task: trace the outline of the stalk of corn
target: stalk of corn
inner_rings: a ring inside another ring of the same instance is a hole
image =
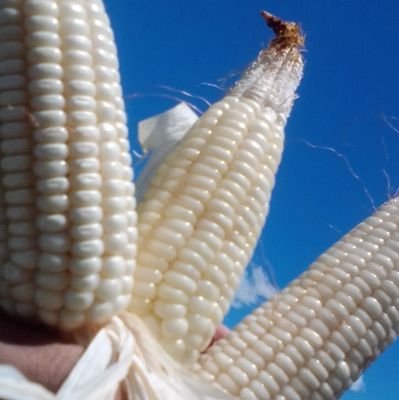
[[[177,359],[186,362],[197,360],[201,351],[207,347],[216,329],[226,313],[245,267],[252,254],[266,217],[275,174],[281,158],[286,120],[290,112],[296,89],[302,74],[302,63],[299,49],[303,41],[296,24],[284,24],[268,15],[267,21],[276,31],[277,37],[268,49],[263,51],[241,80],[225,98],[210,108],[192,127],[176,150],[167,157],[154,176],[138,209],[138,253],[132,301],[129,310],[142,317],[167,351]]]
[[[399,332],[399,198],[397,197],[381,207],[378,211],[345,236],[317,260],[306,272],[270,301],[246,318],[225,338],[216,343],[200,359],[199,373],[206,379],[214,381],[232,395],[244,400],[265,399],[335,399],[356,380],[366,367],[395,339]]]
[[[87,325],[103,323],[127,306],[130,300],[136,252],[135,204],[125,114],[119,81],[118,64],[113,37],[101,0],[1,0],[0,5],[0,224],[0,306],[10,314],[35,319],[66,329],[72,329]]]

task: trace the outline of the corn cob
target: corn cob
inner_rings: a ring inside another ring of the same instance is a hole
[[[335,399],[357,379],[361,373],[396,337],[399,331],[399,198],[395,198],[388,203],[344,237],[324,254],[300,277],[284,290],[241,322],[233,332],[213,346],[200,360],[202,376],[215,381],[231,394],[245,400],[286,398],[291,400],[310,399]]]
[[[0,306],[10,314],[36,319],[66,329],[73,329],[86,325],[103,323],[129,303],[135,265],[136,241],[134,190],[124,107],[119,83],[118,64],[113,37],[101,0],[1,0],[0,7],[0,190],[1,195],[0,212]]]
[[[0,8],[0,306],[8,312],[68,329],[104,322],[129,303],[134,268],[136,235],[133,189],[126,126],[112,35],[100,1],[3,0]],[[209,110],[189,133],[181,146],[168,158],[155,177],[140,210],[140,245],[138,277],[131,309],[143,317],[169,352],[183,361],[196,360],[224,314],[262,226],[281,153],[284,127],[301,74],[302,64],[298,50],[301,40],[296,27],[264,14],[278,36],[227,97]],[[349,386],[378,354],[396,337],[399,329],[398,290],[399,235],[399,201],[396,197],[340,241],[285,290],[247,318],[228,337],[209,348],[193,369],[205,380],[214,382],[231,395],[210,397],[207,385],[194,385],[200,399],[204,391],[209,398],[274,399],[333,399]]]
[[[284,126],[290,111],[296,87],[301,77],[302,65],[298,50],[302,39],[295,24],[280,26],[283,31],[267,50],[263,52],[238,85],[222,100],[210,108],[192,127],[176,150],[168,156],[155,175],[138,209],[138,252],[135,282],[130,310],[141,316],[166,349],[176,358],[182,361],[196,360],[209,343],[215,330],[225,315],[241,277],[243,269],[251,256],[268,212],[268,205],[276,171],[280,161],[284,137]]]
[[[4,0],[0,6],[0,258],[0,307],[22,317],[35,318],[64,329],[102,323],[128,305],[133,282],[136,243],[134,191],[116,55],[109,25],[100,1]],[[226,311],[239,278],[261,230],[283,144],[283,129],[301,73],[301,61],[297,48],[301,41],[295,28],[266,16],[279,36],[226,98],[211,108],[191,130],[183,143],[158,171],[140,209],[140,254],[132,309],[146,321],[172,356],[185,361],[196,360]],[[397,265],[399,261],[399,199],[394,199],[329,250],[297,281],[242,322],[235,331],[203,354],[194,370],[206,380],[215,382],[233,396],[243,399],[283,398],[290,399],[332,399],[341,394],[396,336],[399,328]]]

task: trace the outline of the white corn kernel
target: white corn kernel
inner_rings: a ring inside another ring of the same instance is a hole
[[[208,349],[200,360],[200,364],[217,383],[228,391],[232,390],[226,379],[226,373],[244,390],[247,384],[244,372],[249,376],[254,372],[253,381],[263,384],[270,394],[276,390],[274,382],[265,380],[261,368],[255,373],[250,364],[243,364],[243,360],[253,361],[253,355],[247,347],[265,360],[266,369],[280,386],[277,393],[286,393],[290,390],[300,393],[305,393],[298,380],[302,382],[314,396],[324,396],[328,391],[328,398],[336,397],[354,381],[368,364],[368,360],[376,357],[384,346],[388,345],[396,334],[391,329],[396,323],[396,308],[391,305],[390,294],[394,287],[386,283],[395,275],[399,260],[398,236],[394,238],[397,226],[389,221],[399,215],[399,198],[394,198],[384,205],[371,217],[362,223],[324,254],[298,279],[273,300],[256,311],[237,326],[236,330],[220,341],[221,350],[217,347]],[[217,362],[227,356],[237,368],[225,367],[214,373],[209,368],[213,359]],[[351,259],[352,282],[342,285],[343,280],[347,277],[347,258]],[[320,282],[329,287],[331,291],[327,300],[322,301],[323,293]],[[291,329],[295,336],[289,334],[286,328],[280,329],[285,318],[292,324]],[[380,269],[382,252],[390,255],[384,256],[384,267]],[[369,247],[378,238],[379,247]],[[351,248],[349,253],[340,249]],[[278,314],[274,311],[277,307],[281,310]],[[337,276],[341,283],[337,285]],[[259,330],[258,325],[264,326]]]
[[[66,329],[74,329],[87,324],[103,323],[115,313],[120,312],[129,294],[124,288],[124,298],[119,298],[125,285],[124,278],[132,279],[136,249],[135,206],[129,150],[126,134],[126,121],[121,93],[112,33],[100,3],[59,0],[17,0],[0,5],[0,87],[2,91],[0,99],[0,218],[5,217],[3,224],[7,233],[0,243],[3,255],[0,266],[0,283],[3,279],[15,303],[14,312],[28,310],[16,303],[24,299],[22,289],[31,280],[35,294],[32,301],[36,309],[35,316],[45,322]],[[122,267],[104,267],[109,257],[120,257]],[[115,207],[108,207],[114,196],[118,196]],[[5,304],[6,291],[1,291],[0,300]],[[110,96],[104,93],[111,87]]]

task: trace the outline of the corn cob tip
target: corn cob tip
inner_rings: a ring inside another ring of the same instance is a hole
[[[299,24],[291,22],[287,22],[277,17],[266,11],[262,11],[261,15],[265,21],[268,27],[272,29],[276,36],[270,44],[269,48],[275,48],[280,49],[292,47],[297,47],[301,48],[304,44],[304,37],[301,31]]]
[[[281,120],[284,124],[290,113],[294,101],[296,97],[296,90],[301,80],[303,69],[303,58],[301,53],[301,49],[304,43],[304,37],[298,24],[291,22],[286,22],[263,10],[260,15],[265,19],[266,23],[274,32],[276,36],[267,47],[261,50],[257,58],[248,68],[243,75],[230,92],[231,95],[238,97],[242,96],[257,102],[265,109],[270,107],[278,113]]]

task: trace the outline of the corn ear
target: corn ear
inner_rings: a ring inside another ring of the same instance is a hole
[[[279,164],[283,147],[285,123],[290,111],[302,70],[302,62],[298,49],[302,40],[296,25],[287,23],[285,42],[281,42],[282,32],[269,48],[263,52],[237,85],[225,98],[211,107],[191,128],[175,151],[170,154],[156,172],[138,209],[138,229],[139,235],[137,265],[132,301],[129,310],[141,316],[166,349],[176,358],[182,361],[196,360],[208,344],[228,309],[244,268],[251,256],[266,218],[275,173]]]
[[[125,115],[113,35],[101,0],[5,0],[0,3],[0,196],[0,306],[11,314],[41,321],[66,329],[104,322],[127,306],[132,288],[136,249],[136,223],[134,190]]]
[[[399,331],[399,198],[395,198],[384,205],[372,216],[368,218],[321,256],[306,272],[270,301],[246,318],[225,338],[219,341],[201,357],[198,372],[206,379],[214,381],[232,395],[245,400],[286,398],[291,400],[310,399],[335,399],[355,381],[369,364],[395,339]]]
[[[278,35],[228,95],[208,111],[189,131],[182,142],[159,168],[139,209],[140,248],[133,299],[129,308],[141,317],[166,349],[180,361],[200,360],[191,369],[169,358],[143,324],[141,318],[127,312],[115,318],[101,330],[60,391],[60,396],[113,397],[123,376],[131,399],[147,396],[175,399],[333,399],[340,395],[399,333],[399,258],[399,198],[392,199],[319,258],[299,279],[245,319],[234,331],[201,354],[226,311],[245,265],[250,257],[268,211],[268,204],[283,145],[285,125],[301,75],[302,61],[298,50],[303,41],[296,25],[284,23],[265,13],[265,18]],[[112,34],[100,0],[3,0],[0,4],[0,306],[10,314],[38,320],[67,330],[104,323],[128,305],[133,284],[137,235],[134,194],[124,111]],[[2,368],[2,390],[8,397],[24,391],[53,398],[36,384],[32,385],[13,369]],[[98,361],[97,349],[101,359],[97,371],[105,370],[103,386],[98,385],[98,372],[79,381],[86,366]]]

